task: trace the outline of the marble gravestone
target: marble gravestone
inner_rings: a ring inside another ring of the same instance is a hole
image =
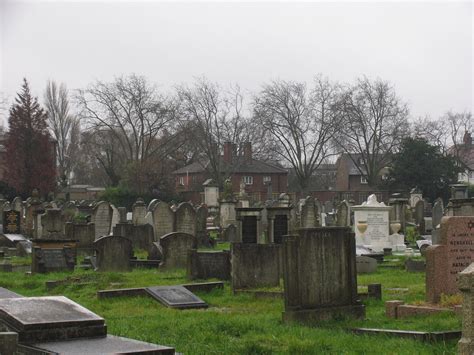
[[[113,210],[108,202],[100,201],[95,207],[92,216],[92,222],[95,226],[95,238],[96,240],[101,237],[110,235],[111,230],[111,226]]]
[[[426,250],[426,297],[428,302],[435,303],[439,302],[442,294],[449,295],[458,293],[456,282],[459,273],[470,265],[474,260],[474,216],[451,216],[442,218],[440,231],[439,244],[430,246]]]
[[[403,236],[397,235],[390,236],[390,232],[389,213],[392,207],[388,207],[382,202],[379,203],[375,195],[370,195],[367,201],[360,205],[350,207],[354,212],[354,227],[356,238],[356,244],[368,247],[377,252],[382,252],[384,248],[392,248],[392,250],[403,250],[405,246],[403,243]],[[362,226],[366,228],[365,232],[362,227]]]
[[[154,208],[152,211],[154,232],[155,237],[155,241],[159,241],[162,236],[170,233],[174,232],[174,227],[175,215],[167,203],[160,201],[155,203]]]
[[[146,292],[155,299],[164,305],[168,307],[178,309],[201,308],[207,308],[208,306],[204,301],[182,286],[156,286],[154,287],[149,287],[145,288]]]

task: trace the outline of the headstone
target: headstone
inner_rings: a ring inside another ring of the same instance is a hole
[[[375,195],[370,195],[367,201],[360,205],[350,207],[354,212],[354,228],[356,235],[356,244],[366,246],[377,252],[382,252],[384,248],[394,248],[389,238],[390,233],[389,228],[389,212],[392,208],[387,206],[382,202],[379,203]]]
[[[160,242],[153,242],[150,247],[150,248],[148,252],[148,260],[162,260],[163,253],[162,255],[162,249],[159,243]]]
[[[334,201],[329,200],[324,203],[324,212],[327,214],[331,212],[333,212],[334,207],[333,202]]]
[[[237,228],[234,224],[230,224],[223,230],[222,235],[222,240],[228,242],[238,242],[239,240],[238,232]]]
[[[12,202],[11,206],[12,210],[14,210],[21,213],[22,212],[22,208],[23,202],[21,198],[19,197],[15,197]]]
[[[120,214],[117,208],[113,205],[111,205],[112,211],[111,227],[111,231],[119,222],[120,224]]]
[[[377,271],[377,263],[376,259],[370,257],[362,256],[356,256],[356,269],[358,274],[367,273],[372,273]]]
[[[262,234],[261,227],[261,215],[263,208],[236,208],[237,218],[239,222],[239,241],[246,243],[258,243],[260,238]]]
[[[127,217],[127,211],[126,207],[119,207],[117,208],[119,215],[119,223],[126,223],[128,222]]]
[[[151,200],[147,207],[147,211],[151,212],[155,209],[156,205],[156,204],[160,202],[158,199],[155,199]]]
[[[199,308],[207,308],[208,306],[204,301],[182,286],[156,286],[154,287],[148,287],[145,289],[148,294],[161,303],[166,306],[172,308],[180,309]]]
[[[420,232],[420,234],[424,234],[424,228],[425,228],[424,224],[425,204],[423,200],[419,200],[415,205],[414,214],[414,220]]]
[[[49,296],[45,297],[25,297],[0,299],[0,322],[6,324],[10,331],[18,332],[20,342],[31,343],[41,341],[54,341],[86,337],[97,337],[106,335],[106,328],[104,319],[98,316],[85,308],[65,297],[61,296]]]
[[[437,227],[440,223],[444,213],[443,203],[443,199],[436,199],[432,210],[432,225],[433,229],[437,228]]]
[[[175,214],[170,208],[167,203],[159,201],[155,206],[153,213],[153,221],[154,225],[155,241],[159,241],[162,236],[174,231],[174,224]]]
[[[197,245],[197,241],[195,236],[187,233],[174,232],[165,235],[160,238],[160,246],[162,251],[163,257],[162,263],[160,265],[161,267],[172,268],[186,268],[187,264],[187,259],[189,250],[196,249]]]
[[[350,222],[350,207],[349,203],[345,200],[344,200],[337,206],[336,217],[336,225],[340,227],[346,227],[351,225]]]
[[[207,224],[208,210],[206,206],[207,205],[200,205],[196,210],[196,228],[195,226],[197,241],[198,239],[198,245],[208,247],[210,247],[210,240],[207,231]]]
[[[63,232],[64,228],[64,223],[60,209],[47,209],[44,214],[41,215],[42,234],[40,238],[53,239],[59,239],[64,238]]]
[[[132,207],[132,223],[135,225],[140,225],[145,224],[145,218],[147,211],[147,207],[143,199],[139,197]]]
[[[190,234],[196,236],[196,213],[193,207],[190,203],[184,202],[178,205],[178,207],[175,213],[175,231],[178,232]]]
[[[471,264],[474,260],[474,216],[468,217],[461,217],[453,216],[451,217],[443,217],[441,221],[440,236],[440,244],[428,247],[426,251],[426,296],[428,302],[436,303],[440,301],[441,294],[451,295],[457,293],[456,279],[459,273]]]
[[[236,202],[232,200],[227,200],[229,201],[222,201],[220,204],[220,224],[222,228],[226,228],[229,224],[235,224],[236,222]]]
[[[355,239],[349,228],[343,227],[327,227],[325,228],[303,229],[299,230],[299,236],[292,236],[285,239],[283,253],[283,257],[285,310],[283,314],[283,320],[287,322],[292,321],[313,324],[318,324],[322,320],[339,318],[341,316],[365,317],[365,308],[358,298],[357,287]]]
[[[93,211],[91,220],[95,227],[95,240],[103,236],[107,236],[110,234],[111,230],[112,209],[109,203],[104,201],[100,201],[95,207]]]
[[[105,236],[98,239],[94,242],[94,247],[96,251],[97,261],[97,267],[98,271],[130,271],[130,260],[133,255],[132,243],[129,239],[119,236]]]
[[[315,199],[312,197],[307,197],[301,207],[300,224],[301,228],[311,228],[315,227],[319,225],[319,211]]]
[[[474,354],[474,321],[473,323],[474,315],[474,263],[458,274],[459,276],[457,283],[458,286],[463,295],[462,316],[462,337],[458,343],[458,353],[461,355],[470,355]]]
[[[207,180],[204,184],[204,203],[209,207],[218,207],[219,205],[219,187],[214,184],[210,183],[206,184]]]
[[[390,212],[390,219],[391,223],[400,223],[402,233],[405,233],[406,227],[406,210],[408,206],[409,200],[400,196],[402,195],[397,193],[393,194],[389,200],[389,205],[393,208]]]
[[[13,210],[6,210],[8,211],[4,211],[4,215],[3,218],[4,222],[3,227],[3,231],[4,233],[13,234],[20,234],[21,225],[21,221],[20,212]]]

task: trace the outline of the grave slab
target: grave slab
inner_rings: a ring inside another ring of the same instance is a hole
[[[56,340],[63,340],[82,337],[87,337],[102,336],[106,335],[106,328],[104,319],[100,317],[78,304],[63,296],[49,296],[45,297],[12,298],[0,299],[0,322],[4,323],[10,330],[19,333],[19,341],[25,343],[29,343]]]
[[[19,298],[24,297],[14,292],[2,287],[0,287],[0,299],[15,298]]]
[[[174,348],[149,343],[121,337],[109,335],[106,337],[91,339],[80,339],[56,342],[38,343],[33,344],[31,347],[36,348],[39,350],[48,351],[59,354],[78,355],[88,354],[89,355],[116,354],[159,354],[168,355],[175,354]]]
[[[154,287],[150,287],[146,288],[146,292],[161,303],[166,306],[172,308],[180,309],[199,308],[207,308],[208,306],[205,302],[184,287],[182,286],[158,286]]]

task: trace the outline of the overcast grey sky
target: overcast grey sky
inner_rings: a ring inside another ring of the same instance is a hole
[[[428,115],[438,117],[448,110],[461,111],[473,109],[473,7],[471,2],[408,3],[404,2],[337,3],[319,2],[308,3],[270,2],[245,3],[241,2],[220,3],[212,2],[93,2],[0,0],[0,68],[0,89],[11,99],[19,89],[23,76],[29,80],[34,93],[41,96],[48,79],[65,82],[70,90],[83,87],[95,79],[110,80],[115,76],[132,73],[144,75],[166,90],[179,83],[190,82],[197,76],[204,76],[221,84],[238,83],[242,88],[254,92],[264,82],[277,78],[309,82],[317,72],[341,82],[352,82],[359,76],[379,77],[393,83],[399,96],[409,103],[412,117]]]

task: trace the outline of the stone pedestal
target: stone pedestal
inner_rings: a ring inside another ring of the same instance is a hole
[[[474,354],[474,263],[459,274],[459,278],[457,282],[459,288],[463,295],[463,303],[462,312],[463,318],[462,337],[458,343],[458,350],[460,355],[469,355]]]
[[[299,229],[299,236],[290,236],[285,238],[283,256],[285,310],[282,317],[285,322],[297,321],[302,323],[315,324],[323,320],[349,316],[359,318],[365,318],[365,308],[358,299],[357,288],[355,242],[354,235],[349,228],[339,227],[328,227],[324,228]]]

